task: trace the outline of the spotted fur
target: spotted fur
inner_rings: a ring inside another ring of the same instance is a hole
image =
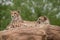
[[[21,16],[20,16],[18,11],[11,11],[11,19],[12,19],[10,23],[7,27],[6,29],[8,29],[16,27],[20,27],[22,22],[24,21],[22,20]]]

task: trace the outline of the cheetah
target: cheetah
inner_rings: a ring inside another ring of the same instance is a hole
[[[37,24],[41,26],[40,27],[44,28],[45,25],[50,25],[50,23],[49,19],[45,16],[40,16],[37,21]]]
[[[31,22],[32,21],[28,21],[22,20],[21,16],[20,16],[18,11],[11,11],[11,18],[12,18],[11,22],[7,27],[6,29],[14,28],[19,27],[25,26],[28,27],[28,26],[33,27],[31,26],[35,25],[35,21]]]
[[[50,24],[49,19],[45,16],[40,16],[37,21],[38,24]]]
[[[23,22],[23,21],[20,15],[19,16],[19,11],[11,11],[11,19],[12,19],[10,23],[7,27],[6,29],[8,29],[16,27],[20,27],[22,22]]]
[[[45,33],[47,36],[46,32],[50,25],[50,23],[49,19],[45,16],[40,16],[37,21],[37,26],[41,28],[41,31]]]

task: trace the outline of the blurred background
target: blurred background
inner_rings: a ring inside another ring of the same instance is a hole
[[[20,15],[22,16],[23,20],[26,20],[33,21],[37,20],[38,17],[42,15],[44,16],[45,15],[50,19],[50,23],[53,25],[57,25],[60,26],[60,0],[0,0],[0,30],[4,30],[2,29],[6,28],[6,26],[10,23],[11,19],[10,11],[13,10],[18,10],[22,13]]]

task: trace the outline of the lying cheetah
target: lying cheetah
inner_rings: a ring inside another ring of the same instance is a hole
[[[40,16],[37,21],[38,24],[50,24],[49,19],[45,16]]]
[[[20,16],[18,11],[11,11],[11,19],[12,19],[10,24],[8,25],[6,29],[8,29],[16,27],[20,27],[22,25],[20,25],[23,21],[21,17],[22,16]]]
[[[33,22],[27,21],[24,22],[28,24],[36,27],[38,25],[42,26],[48,24],[50,24],[49,19],[45,16],[41,16],[36,20],[38,21],[31,21]]]
[[[43,26],[47,25],[50,25],[49,19],[45,16],[40,16],[37,21],[37,25],[38,24],[41,26],[39,27],[46,28]]]
[[[45,16],[40,16],[37,21],[37,26],[41,28],[42,32],[46,33],[46,30],[49,28],[50,24],[49,19]]]

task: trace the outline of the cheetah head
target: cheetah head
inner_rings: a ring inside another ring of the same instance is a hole
[[[19,11],[11,11],[11,17],[15,17],[19,16]]]
[[[40,23],[38,24],[43,23],[45,23],[43,22],[49,23],[49,21],[47,17],[45,16],[40,16],[37,21],[37,23]]]

